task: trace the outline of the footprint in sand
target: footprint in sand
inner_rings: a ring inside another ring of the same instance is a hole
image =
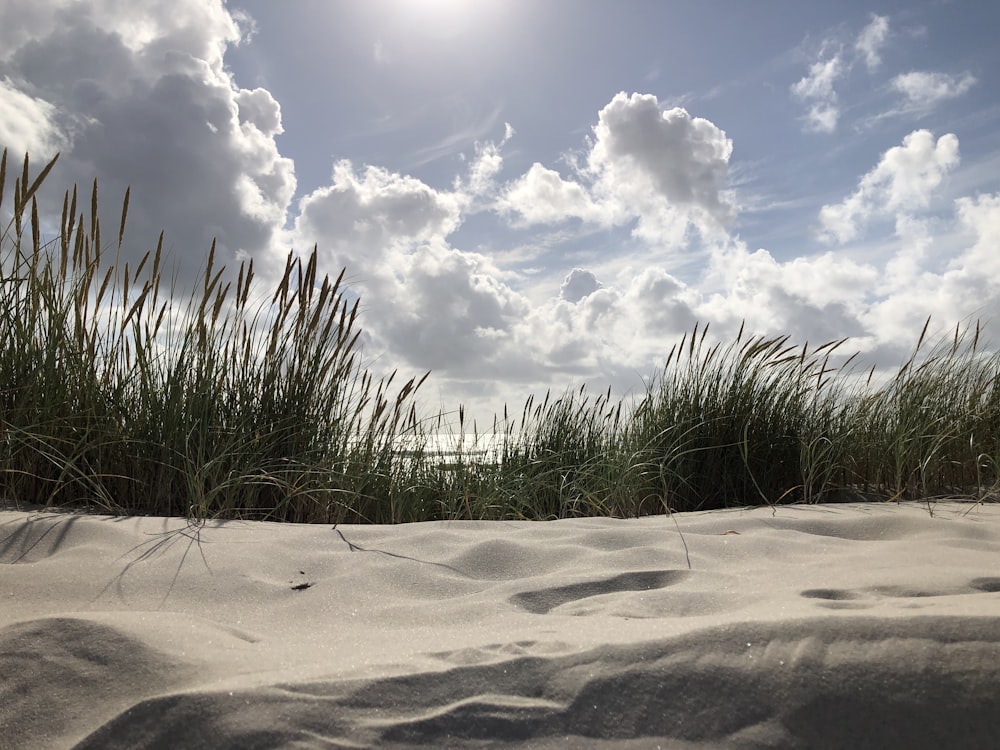
[[[993,593],[1000,592],[1000,577],[981,577],[970,580],[967,585],[952,588],[930,589],[890,585],[870,587],[862,589],[830,589],[822,588],[805,590],[800,593],[802,597],[821,600],[817,605],[830,609],[866,609],[874,607],[878,600],[883,598],[904,599],[919,599],[933,597],[964,595],[975,593]],[[920,607],[919,603],[913,602],[909,607]]]
[[[510,601],[515,605],[533,614],[546,614],[554,609],[570,602],[613,593],[653,590],[665,588],[682,580],[689,575],[689,571],[673,570],[631,572],[605,579],[586,581],[568,585],[521,592],[511,597]]]

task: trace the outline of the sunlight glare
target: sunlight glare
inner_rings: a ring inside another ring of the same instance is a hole
[[[496,3],[486,1],[474,2],[467,0],[397,0],[396,5],[400,12],[400,20],[423,32],[442,38],[458,36],[476,27],[485,16],[495,15]]]

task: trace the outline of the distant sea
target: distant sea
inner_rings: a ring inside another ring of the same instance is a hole
[[[402,436],[398,437],[396,442],[398,450],[404,455],[414,455],[422,445],[426,455],[448,462],[461,456],[464,460],[494,462],[499,459],[503,435],[490,433],[476,435],[468,434],[435,433],[418,437]]]

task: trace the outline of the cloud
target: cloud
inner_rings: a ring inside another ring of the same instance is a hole
[[[577,182],[563,179],[559,173],[535,162],[525,174],[507,185],[497,203],[497,207],[500,211],[517,213],[526,224],[544,224],[561,222],[571,218],[598,221],[606,214],[593,200],[587,187]]]
[[[862,124],[867,124],[892,117],[905,116],[910,118],[926,116],[941,103],[961,96],[968,92],[978,81],[971,73],[966,72],[960,75],[951,75],[939,72],[913,71],[892,77],[889,85],[891,89],[902,95],[902,101],[885,111],[864,119]]]
[[[6,0],[0,7],[0,59],[4,59],[7,53],[20,48],[26,43],[39,36],[47,35],[51,30],[54,23],[54,3],[42,3],[35,0]],[[62,2],[63,7],[69,2]]]
[[[496,191],[495,179],[503,167],[502,149],[515,133],[514,128],[508,123],[504,123],[504,135],[499,142],[488,141],[484,142],[476,142],[474,146],[475,153],[468,170],[468,176],[463,184],[460,180],[456,185],[456,190],[461,191],[472,207],[473,199],[489,195],[491,201]]]
[[[612,227],[631,217],[642,223],[665,207],[709,222],[713,198],[699,199],[698,184],[725,204],[724,181],[728,140],[711,122],[702,127],[718,157],[705,160],[687,113],[664,128],[623,94],[624,118],[638,134],[611,118],[600,119],[583,168],[566,177],[537,163],[510,184],[496,184],[503,157],[498,144],[481,144],[450,190],[437,190],[415,178],[378,167],[336,163],[329,184],[304,197],[301,203],[294,244],[318,242],[326,267],[345,265],[360,294],[369,350],[401,368],[434,368],[443,406],[463,402],[483,422],[516,385],[518,397],[560,383],[613,384],[618,393],[637,386],[637,375],[656,372],[670,346],[697,321],[711,324],[712,335],[727,340],[744,321],[752,334],[779,334],[815,344],[852,335],[848,353],[858,346],[895,356],[899,340],[910,342],[929,311],[946,319],[978,302],[1000,301],[1000,291],[977,268],[1000,278],[991,250],[1000,239],[1000,197],[965,198],[956,203],[954,220],[971,238],[967,247],[946,254],[921,216],[944,178],[958,162],[958,138],[916,130],[884,154],[843,203],[825,208],[832,232],[841,226],[854,237],[871,218],[895,219],[897,252],[885,264],[862,263],[831,252],[781,261],[762,248],[752,252],[741,241],[724,238],[708,249],[709,267],[701,276],[682,281],[661,264],[605,264],[597,270],[582,268],[540,270],[537,287],[525,289],[523,272],[500,269],[491,259],[450,245],[471,208],[495,193],[497,208],[534,223],[554,223],[572,217]],[[932,274],[926,266],[927,257],[944,258],[941,272]],[[666,152],[676,155],[668,174],[659,160]],[[694,158],[669,150],[678,143],[687,143]],[[716,171],[699,172],[698,165],[716,164]],[[638,182],[645,198],[629,189]]]
[[[835,131],[840,115],[837,93],[834,88],[835,81],[846,71],[841,55],[837,54],[827,59],[816,62],[810,68],[809,73],[791,86],[791,92],[798,98],[810,105],[806,117],[807,129],[815,132],[830,133]]]
[[[732,220],[734,208],[724,191],[733,144],[725,132],[706,119],[691,116],[682,107],[663,111],[655,96],[620,92],[601,110],[594,130],[595,140],[587,161],[590,171],[598,176],[598,189],[605,196],[614,196],[619,203],[636,205],[645,210],[639,214],[641,222],[651,223],[666,213],[671,219],[707,232]]]
[[[892,293],[911,287],[924,271],[923,265],[933,241],[930,223],[925,219],[903,214],[896,217],[895,226],[895,234],[899,241],[899,248],[886,265],[884,284],[885,289]]]
[[[764,248],[750,252],[742,241],[715,250],[703,281],[707,299],[700,309],[702,322],[711,322],[731,331],[745,322],[747,329],[756,333],[790,335],[800,343],[807,340],[815,344],[831,339],[860,334],[864,331],[859,319],[865,310],[868,296],[879,275],[877,269],[829,253],[779,262]]]
[[[602,285],[593,272],[574,267],[564,280],[560,288],[560,298],[572,303],[576,303],[600,289]]]
[[[832,133],[836,131],[841,115],[841,107],[836,86],[839,81],[849,75],[858,60],[862,61],[869,72],[874,72],[881,64],[881,51],[889,35],[889,22],[887,17],[872,14],[869,22],[856,37],[852,45],[843,40],[827,39],[820,45],[819,59],[810,65],[809,72],[790,87],[791,94],[809,107],[803,119],[806,131],[821,133]]]
[[[940,270],[916,267],[903,284],[897,284],[873,302],[865,318],[866,325],[886,347],[899,340],[912,344],[912,338],[929,315],[939,331],[946,331],[962,321],[978,318],[988,321],[992,312],[1000,307],[1000,259],[996,251],[1000,238],[1000,194],[984,194],[974,198],[962,197],[955,202],[954,222],[962,237],[961,244],[948,243],[940,237],[927,236],[914,264],[924,255],[934,258]],[[899,254],[887,266],[890,272],[909,259],[910,249],[901,241]]]
[[[890,85],[905,97],[911,107],[921,110],[928,110],[943,101],[961,96],[971,89],[977,80],[974,76],[967,72],[958,77],[938,72],[913,71],[893,77]]]
[[[862,57],[869,71],[873,71],[879,67],[881,63],[880,52],[889,34],[889,23],[887,17],[872,14],[870,22],[860,33],[855,43],[855,49]]]
[[[634,379],[633,365],[645,371],[663,352],[663,337],[694,325],[697,293],[661,268],[651,267],[623,276],[621,288],[603,284],[593,271],[576,267],[551,286],[551,297],[519,290],[520,272],[500,270],[488,257],[456,248],[449,243],[477,201],[495,193],[498,211],[515,213],[532,222],[556,222],[571,216],[611,224],[609,218],[632,198],[607,193],[606,175],[645,180],[654,204],[667,205],[667,197],[714,207],[723,203],[716,195],[705,200],[703,191],[724,178],[722,167],[699,184],[698,164],[705,162],[703,141],[688,131],[688,144],[700,145],[703,153],[684,159],[672,132],[667,140],[677,163],[671,169],[688,169],[690,185],[681,189],[682,172],[657,186],[652,179],[657,162],[642,149],[606,150],[600,167],[577,171],[577,182],[537,164],[515,181],[498,187],[494,179],[502,164],[501,146],[514,132],[508,126],[502,142],[477,144],[476,153],[450,191],[436,190],[416,178],[373,166],[357,167],[343,160],[334,166],[330,184],[303,197],[290,239],[295,246],[317,244],[325,268],[347,267],[349,279],[362,300],[368,350],[404,366],[435,369],[438,382],[449,383],[464,400],[482,404],[501,383],[520,383],[529,388],[569,375],[584,379],[611,369]],[[723,139],[718,148],[727,157],[731,146],[718,129],[705,121],[704,135]],[[602,134],[604,147],[621,137],[621,129]],[[698,127],[685,112],[681,130]],[[702,206],[678,203],[679,209],[708,211]],[[481,381],[483,371],[491,374],[492,381]]]
[[[633,234],[644,242],[671,250],[687,245],[693,231],[703,238],[723,236],[736,211],[727,182],[732,143],[723,130],[704,118],[693,117],[681,107],[664,110],[654,95],[621,92],[600,110],[583,168],[571,159],[576,179],[569,179],[537,162],[522,176],[506,184],[494,207],[503,214],[514,214],[526,225],[559,223],[573,218],[609,228],[635,222]]]
[[[662,268],[650,267],[640,271],[626,288],[624,302],[632,308],[631,312],[623,322],[626,326],[634,322],[650,344],[654,342],[654,350],[645,355],[653,360],[663,353],[656,351],[656,344],[666,332],[688,331],[698,319],[697,309],[701,302],[700,294]]]
[[[851,335],[863,340],[868,334],[865,321],[881,276],[880,269],[829,253],[781,262],[764,249],[752,252],[738,239],[712,248],[708,269],[690,284],[657,265],[623,269],[615,283],[593,288],[598,278],[592,272],[575,269],[564,281],[558,297],[540,303],[513,333],[524,349],[535,349],[534,358],[551,372],[575,373],[592,383],[610,382],[622,390],[637,386],[636,373],[650,375],[660,367],[669,348],[697,323],[710,325],[713,340],[730,340],[743,323],[752,334],[789,335],[796,341],[817,344]],[[578,282],[587,295],[566,294],[564,289]]]
[[[44,99],[36,98],[14,85],[11,80],[5,77],[0,80],[0,101],[3,105],[0,109],[0,149],[7,148],[10,156],[16,159],[26,152],[37,155],[40,160],[52,156],[61,146],[64,140],[58,124],[56,107]]]
[[[411,252],[392,254],[396,274],[387,284],[384,278],[376,287],[378,303],[379,336],[392,352],[417,367],[442,371],[452,378],[482,373],[491,361],[500,363],[514,343],[511,339],[513,325],[528,314],[528,302],[498,279],[499,271],[483,256],[454,249],[441,242],[423,244]]]
[[[833,86],[834,82],[845,71],[841,56],[838,54],[826,60],[816,62],[810,68],[809,74],[803,77],[791,87],[792,92],[797,96],[803,99],[835,99],[836,95]]]
[[[267,89],[258,88],[251,90],[239,90],[235,98],[239,111],[240,123],[255,127],[262,135],[271,136],[285,132],[281,123],[281,113],[280,106]]]
[[[317,243],[329,267],[347,267],[351,273],[364,277],[391,274],[391,270],[384,267],[386,255],[398,245],[411,246],[447,237],[459,226],[461,213],[460,201],[454,194],[435,190],[419,180],[378,167],[368,166],[357,173],[349,160],[341,160],[334,165],[330,185],[316,189],[300,200],[293,231],[300,247]]]
[[[483,175],[492,173],[492,158],[471,161],[468,177],[456,180],[456,191],[437,191],[416,178],[369,165],[357,171],[348,160],[335,163],[330,184],[302,197],[290,240],[297,247],[317,245],[323,268],[347,268],[347,277],[361,297],[368,340],[375,352],[391,352],[393,362],[420,368],[432,368],[452,378],[479,371],[491,360],[505,365],[523,358],[512,341],[512,328],[529,314],[528,302],[503,281],[504,274],[485,256],[451,247],[447,238],[459,227],[472,198],[465,190],[471,185],[482,187]],[[495,154],[495,146],[482,145],[479,154]]]
[[[974,198],[966,197],[956,200],[957,215],[964,226],[973,232],[976,241],[962,256],[951,263],[949,270],[969,274],[973,274],[990,284],[992,298],[996,300],[1000,286],[1000,253],[996,252],[1000,244],[1000,194],[985,194]],[[987,301],[987,297],[979,300],[985,307]]]
[[[452,384],[488,371],[496,378],[528,384],[549,382],[556,373],[586,377],[604,369],[644,367],[663,353],[662,337],[693,325],[698,294],[660,267],[646,267],[622,277],[621,288],[603,284],[593,271],[576,267],[553,285],[552,296],[530,296],[517,286],[522,274],[501,271],[489,258],[451,246],[451,239],[471,211],[493,194],[498,213],[518,215],[524,223],[555,223],[573,217],[613,228],[631,218],[648,230],[656,220],[669,220],[681,231],[715,232],[734,211],[724,190],[732,144],[717,126],[678,109],[662,112],[655,97],[621,94],[600,112],[584,167],[570,180],[538,163],[514,181],[498,186],[495,179],[502,166],[502,146],[514,133],[508,125],[500,143],[481,143],[450,191],[436,190],[416,178],[369,165],[359,168],[344,160],[335,164],[330,184],[302,197],[291,238],[296,247],[316,242],[325,267],[348,267],[348,276],[361,296],[372,351],[391,353],[393,362],[434,369]]]
[[[828,241],[847,242],[858,236],[864,223],[874,216],[908,215],[927,207],[934,190],[940,185],[946,174],[959,164],[959,140],[954,134],[946,134],[936,140],[929,130],[917,130],[906,136],[901,144],[886,151],[875,168],[861,178],[857,190],[841,203],[826,205],[821,208],[819,215],[823,238]]]
[[[620,285],[603,285],[593,272],[576,268],[563,280],[558,297],[541,300],[514,331],[522,350],[534,352],[535,370],[551,379],[554,374],[573,374],[584,380],[615,380],[615,386],[626,390],[636,384],[636,373],[649,374],[660,365],[673,338],[690,329],[698,318],[697,309],[701,301],[698,292],[674,277],[661,267],[649,266],[634,273],[628,268],[619,275]]]
[[[116,200],[132,185],[125,258],[134,258],[150,249],[160,231],[165,229],[169,263],[175,264],[181,288],[189,288],[216,236],[220,261],[232,263],[238,255],[267,256],[295,189],[294,165],[279,154],[273,136],[281,131],[280,107],[265,89],[240,90],[223,65],[224,50],[241,40],[241,27],[220,1],[180,0],[167,5],[150,0],[127,3],[62,1],[2,4],[0,29],[27,28],[27,32],[0,31],[8,45],[0,49],[0,110],[26,111],[39,126],[33,141],[17,143],[9,125],[3,135],[12,147],[42,148],[57,142],[64,152],[50,183],[79,183],[84,189],[97,174],[106,210],[117,214]]]

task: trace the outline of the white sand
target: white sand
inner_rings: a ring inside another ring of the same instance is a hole
[[[0,747],[9,750],[46,748],[483,747],[826,747],[877,748],[1000,747],[1000,505],[938,503],[930,515],[925,504],[848,504],[719,511],[633,520],[585,519],[548,522],[439,522],[392,526],[313,526],[229,521],[199,525],[176,519],[0,512]]]

